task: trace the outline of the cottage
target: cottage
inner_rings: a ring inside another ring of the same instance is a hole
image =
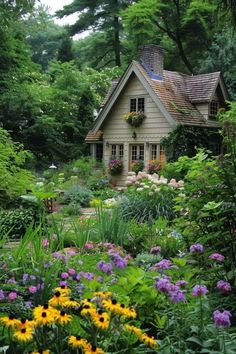
[[[161,138],[165,137],[179,124],[203,127],[217,127],[216,116],[219,108],[225,107],[225,102],[228,98],[227,93],[222,76],[220,72],[191,76],[176,72],[168,71],[163,69],[164,57],[162,48],[155,45],[146,45],[141,48],[140,61],[133,61],[120,79],[113,82],[105,100],[91,130],[87,133],[86,142],[91,144],[91,152],[92,156],[108,165],[110,159],[121,159],[123,163],[123,169],[118,179],[118,184],[122,185],[126,176],[134,161],[142,160],[146,166],[150,160],[158,160],[162,163],[165,157],[164,152],[160,144]]]

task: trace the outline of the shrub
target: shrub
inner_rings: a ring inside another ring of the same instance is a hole
[[[74,216],[79,215],[77,216],[81,215],[81,208],[80,204],[73,202],[70,203],[70,204],[62,208],[61,213],[66,216]]]
[[[147,166],[146,169],[147,173],[152,174],[157,173],[160,169],[161,168],[160,163],[156,160],[151,160]]]
[[[89,206],[89,203],[93,196],[92,192],[87,188],[83,186],[77,185],[75,185],[66,191],[63,197],[63,202],[66,204],[74,203],[78,204],[79,203],[82,207],[86,207]]]
[[[19,208],[17,209],[10,210],[6,211],[2,210],[0,212],[0,222],[1,232],[3,235],[6,234],[11,238],[18,238],[23,237],[25,233],[27,228],[30,224],[34,222],[35,218],[34,208],[22,209],[24,208]]]

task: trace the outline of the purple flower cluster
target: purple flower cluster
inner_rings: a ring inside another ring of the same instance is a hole
[[[160,262],[156,263],[153,267],[157,269],[161,269],[162,270],[167,269],[171,267],[172,263],[170,260],[166,259],[162,259]]]
[[[110,252],[110,256],[111,256],[112,263],[116,268],[121,269],[125,268],[127,265],[127,260],[121,257],[118,253],[112,252]]]
[[[107,263],[103,261],[100,261],[99,263],[98,261],[97,268],[100,270],[109,275],[112,273],[112,265],[111,263]]]
[[[222,262],[226,259],[225,258],[222,254],[216,253],[212,253],[214,254],[211,254],[208,258],[212,260],[216,260],[217,261]]]
[[[177,284],[178,283],[175,284],[171,283],[170,278],[166,277],[162,278],[159,278],[154,285],[159,291],[169,295],[172,302],[174,303],[183,302],[186,300],[185,291],[181,290]]]
[[[213,312],[213,318],[214,322],[217,327],[230,327],[231,324],[230,319],[230,318],[232,315],[229,311],[225,310],[222,312],[221,312],[218,310],[217,310]]]
[[[198,243],[194,244],[190,246],[190,253],[202,253],[204,249],[202,244]]]
[[[197,297],[204,295],[206,295],[208,292],[208,290],[206,286],[204,285],[196,285],[192,290],[192,296]]]
[[[226,294],[230,292],[231,292],[232,289],[230,283],[226,281],[220,280],[217,283],[216,288],[221,291],[221,292]]]
[[[154,246],[156,247],[152,247],[150,250],[151,255],[152,254],[156,254],[161,253],[161,247],[159,246]]]

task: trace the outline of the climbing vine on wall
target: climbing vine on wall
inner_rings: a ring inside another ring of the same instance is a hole
[[[218,129],[216,128],[188,127],[188,126],[178,125],[169,135],[161,140],[161,144],[164,148],[166,153],[166,157],[168,162],[176,161],[179,157],[185,155],[191,157],[195,155],[197,151],[197,148],[203,147],[211,151],[215,155],[219,154],[221,147],[221,143],[222,139]]]

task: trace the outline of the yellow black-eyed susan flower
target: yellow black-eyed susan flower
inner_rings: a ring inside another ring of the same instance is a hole
[[[35,321],[26,319],[21,319],[17,325],[17,328],[20,330],[24,328],[31,327],[29,328],[33,328],[35,325]]]
[[[156,339],[153,339],[155,338],[148,335],[149,334],[144,333],[141,337],[140,335],[140,340],[146,344],[147,345],[153,348],[157,348],[158,346]]]
[[[58,311],[55,313],[55,317],[58,323],[62,325],[67,324],[72,321],[72,316],[67,314],[64,310],[60,310],[62,311]]]
[[[0,322],[5,326],[8,327],[12,327],[12,328],[16,327],[20,324],[20,320],[15,318],[13,315],[8,315],[10,316],[5,316],[0,318]]]
[[[62,293],[64,292],[56,291],[53,297],[49,300],[49,304],[54,307],[63,306],[66,301],[68,301],[69,297],[64,294]]]
[[[90,302],[87,300],[83,300],[81,303],[81,308],[80,312],[82,316],[86,316],[87,314],[92,315],[94,313],[96,313],[96,309],[94,305]]]
[[[105,312],[100,311],[97,313],[95,313],[91,315],[91,318],[96,327],[100,329],[108,329],[110,322],[110,316]]]
[[[50,354],[50,350],[46,349],[47,350],[44,350],[34,351],[29,354]]]
[[[25,341],[30,341],[33,337],[33,332],[32,328],[28,327],[24,328],[23,328],[20,330],[15,332],[13,335],[18,341],[27,342]]]
[[[105,354],[105,352],[103,351],[104,350],[95,346],[89,345],[89,347],[88,348],[84,350],[84,354]]]
[[[51,324],[55,322],[55,309],[47,305],[43,305],[45,306],[39,306],[35,308],[34,307],[33,313],[36,327],[38,325],[47,325]]]
[[[88,348],[89,344],[86,339],[84,339],[79,336],[72,336],[74,335],[70,336],[68,341],[69,345],[70,345],[74,348],[84,348],[82,349]]]
[[[107,310],[112,312],[116,314],[120,314],[120,303],[119,305],[115,299],[104,299],[102,302],[102,306]]]
[[[79,307],[79,303],[73,298],[70,298],[64,302],[63,307],[71,308],[78,307]]]
[[[139,338],[143,335],[142,330],[139,328],[132,325],[126,324],[125,323],[124,328],[125,330],[132,333],[133,334]]]
[[[95,292],[94,291],[93,296],[98,297],[104,298],[108,298],[112,296],[112,292],[105,291],[101,291],[99,292]]]
[[[71,289],[67,286],[62,286],[58,287],[54,289],[55,293],[58,292],[59,292],[64,296],[69,296],[70,292],[71,294]]]
[[[126,308],[124,304],[120,304],[118,309],[117,310],[117,314],[118,314],[125,317],[126,318],[136,318],[137,314],[134,308],[132,307],[128,308],[127,306]]]

